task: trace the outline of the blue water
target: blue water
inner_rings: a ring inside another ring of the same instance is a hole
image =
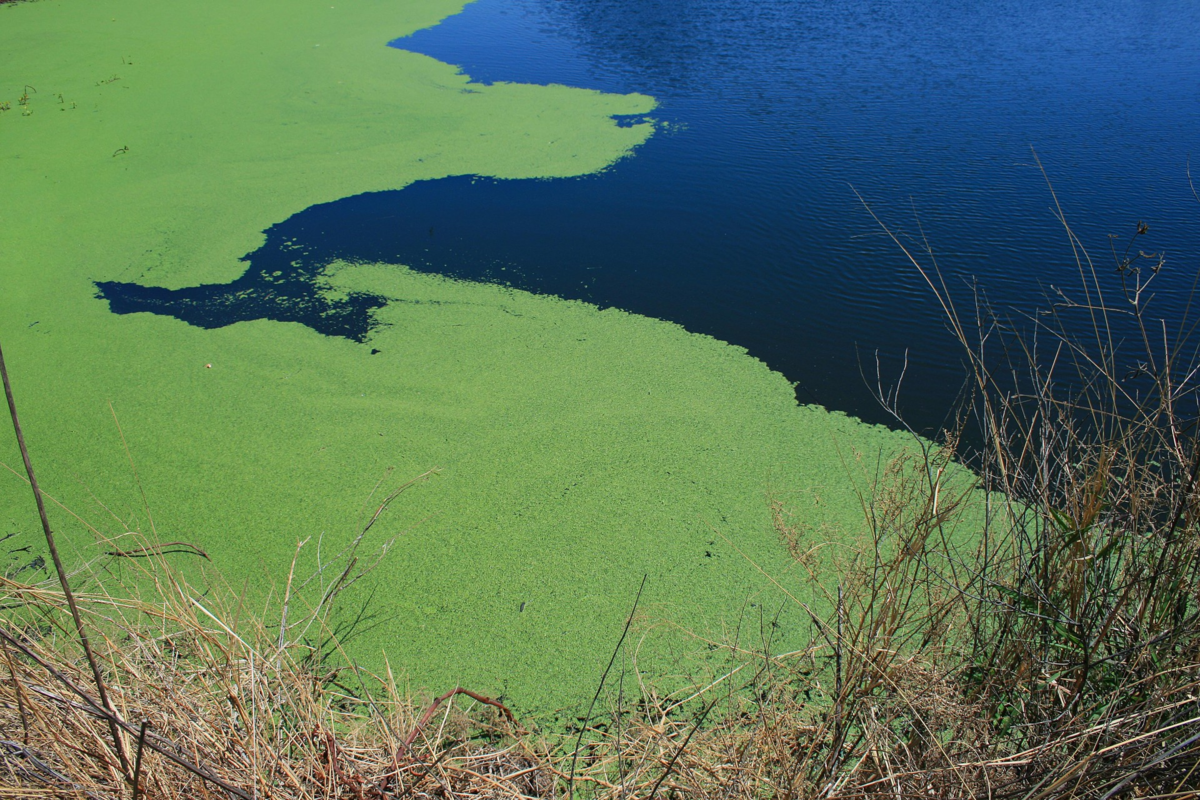
[[[114,311],[157,310],[208,326],[259,316],[302,320],[327,333],[366,340],[377,297],[357,297],[349,308],[313,305],[310,277],[332,258],[386,260],[459,277],[498,281],[667,319],[742,346],[796,383],[798,397],[877,421],[890,421],[871,397],[877,352],[886,384],[909,362],[899,404],[909,422],[925,430],[941,425],[964,380],[962,361],[929,288],[855,197],[856,189],[911,248],[928,241],[958,301],[969,307],[974,279],[1001,310],[1030,311],[1056,286],[1074,292],[1080,283],[1071,248],[1030,148],[1035,146],[1075,233],[1093,254],[1111,298],[1117,295],[1108,234],[1125,246],[1140,219],[1151,227],[1133,248],[1168,253],[1167,267],[1156,279],[1151,311],[1177,320],[1200,263],[1200,207],[1188,187],[1186,164],[1200,142],[1200,4],[1190,0],[1011,1],[899,0],[477,0],[460,14],[390,45],[458,65],[476,81],[550,83],[655,96],[658,131],[644,146],[600,175],[573,180],[500,182],[457,177],[313,207],[271,228],[240,284],[142,296],[131,283],[101,286]],[[293,310],[242,308],[257,296]],[[308,264],[295,275],[285,272],[300,251]]]
[[[1074,290],[1080,282],[1066,235],[1050,210],[1052,199],[1029,148],[1036,148],[1075,231],[1103,268],[1102,280],[1116,293],[1108,234],[1131,235],[1139,219],[1151,225],[1134,249],[1166,250],[1169,268],[1158,277],[1152,311],[1175,317],[1200,265],[1200,208],[1189,191],[1185,165],[1200,141],[1200,2],[1148,0],[969,2],[950,0],[856,2],[813,0],[480,0],[439,25],[390,44],[458,65],[475,80],[556,83],[616,92],[640,91],[660,100],[655,116],[672,126],[588,188],[562,187],[581,248],[560,251],[560,262],[612,252],[614,262],[570,294],[672,319],[741,345],[798,383],[798,396],[876,420],[886,419],[872,401],[859,367],[874,381],[875,352],[879,350],[886,380],[894,380],[907,350],[910,365],[901,396],[906,416],[924,428],[939,424],[964,376],[960,361],[925,282],[865,212],[851,185],[912,245],[921,246],[917,219],[960,301],[970,303],[965,281],[975,277],[997,307],[1030,310],[1053,286]],[[527,286],[549,281],[561,293],[561,266],[539,254],[524,265]],[[627,250],[646,253],[629,267]]]

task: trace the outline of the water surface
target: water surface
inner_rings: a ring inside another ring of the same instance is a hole
[[[1134,248],[1169,253],[1169,270],[1158,278],[1152,312],[1178,316],[1200,249],[1196,204],[1187,185],[1186,164],[1200,128],[1200,6],[1180,0],[1109,0],[1085,5],[1047,0],[990,3],[818,2],[814,0],[479,0],[453,18],[390,44],[454,63],[478,82],[558,83],[613,92],[643,92],[657,97],[659,132],[633,155],[600,175],[568,180],[499,182],[462,176],[315,206],[273,227],[243,280],[280,274],[307,281],[332,259],[391,261],[461,278],[493,281],[655,316],[742,346],[796,383],[798,397],[876,421],[889,421],[871,397],[878,353],[885,384],[908,362],[901,406],[910,422],[928,430],[940,424],[963,382],[961,361],[927,285],[865,211],[856,191],[914,248],[931,245],[953,291],[969,306],[973,279],[999,308],[1027,311],[1045,294],[1078,286],[1077,267],[1031,146],[1040,154],[1073,228],[1112,281],[1108,234],[1119,235],[1122,249],[1140,219],[1151,226]],[[203,289],[219,297],[145,296],[109,287],[116,311],[216,302],[244,287]],[[330,317],[358,316],[353,331],[330,322],[327,331],[366,339],[375,298],[359,297]],[[297,249],[306,254],[298,271],[288,272]]]

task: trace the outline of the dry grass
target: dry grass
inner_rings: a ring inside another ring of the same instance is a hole
[[[613,694],[590,726],[575,760],[575,737],[526,731],[489,704],[445,702],[430,713],[429,701],[402,695],[390,675],[356,671],[334,646],[321,653],[311,644],[247,617],[233,592],[197,591],[161,557],[138,560],[153,589],[138,601],[91,590],[77,595],[136,771],[140,797],[384,798],[401,797],[801,798],[1018,797],[1189,796],[1200,783],[1197,629],[1157,631],[1120,662],[1123,683],[1113,688],[1097,666],[1079,687],[1079,665],[1059,653],[1056,677],[1037,659],[1044,645],[1057,653],[1054,634],[1037,642],[1040,619],[996,600],[1020,581],[1017,563],[991,559],[990,591],[958,589],[946,579],[951,569],[968,570],[978,554],[948,557],[939,532],[963,509],[963,493],[949,495],[927,468],[949,454],[933,451],[930,462],[912,458],[894,463],[869,503],[874,535],[842,569],[841,601],[802,653],[746,660],[729,678],[682,697],[618,703]],[[133,797],[133,775],[123,773],[60,589],[5,580],[4,663],[0,665],[0,783],[11,797]],[[293,591],[287,632],[328,627],[329,609]],[[983,666],[971,642],[986,631],[991,655]],[[310,596],[323,599],[336,578]]]
[[[151,536],[86,566],[71,577],[113,710],[101,701],[61,588],[4,578],[0,688],[0,793],[10,797],[281,798],[746,798],[1185,798],[1200,795],[1200,519],[1197,364],[1188,320],[1154,321],[1145,313],[1145,288],[1162,267],[1151,258],[1117,255],[1115,300],[1108,302],[1098,273],[1075,238],[1083,298],[1054,297],[1050,313],[1015,323],[974,301],[972,321],[961,319],[928,251],[912,260],[943,305],[971,369],[975,392],[941,447],[916,438],[916,453],[892,463],[862,504],[870,535],[842,563],[818,576],[803,522],[778,503],[771,508],[780,539],[834,611],[812,620],[811,642],[790,654],[747,653],[729,673],[688,693],[665,697],[622,674],[577,732],[526,731],[497,701],[462,694],[429,701],[400,693],[391,675],[359,671],[340,649],[333,604],[374,562],[358,555],[367,533],[404,487],[389,495],[351,546],[308,578],[289,574],[278,606],[254,618],[232,590],[191,586]],[[972,462],[979,487],[948,479],[961,459]],[[111,582],[113,558],[137,572],[123,589]],[[1110,317],[1120,314],[1137,336],[1121,340]],[[1093,321],[1089,334],[1077,338],[1073,315]],[[973,429],[978,448],[957,446]]]
[[[453,785],[459,795],[486,797],[537,794],[549,779],[537,766],[542,759],[517,742],[503,749],[472,740],[493,731],[489,720],[478,718],[469,725],[458,711],[435,718],[408,748],[405,743],[422,710],[398,696],[387,677],[360,676],[374,686],[371,696],[349,686],[357,676],[311,669],[309,648],[289,646],[279,650],[265,628],[245,623],[237,634],[220,621],[228,610],[201,605],[196,592],[176,578],[164,587],[163,603],[120,602],[108,597],[79,598],[95,629],[109,632],[102,646],[110,695],[122,721],[126,749],[140,762],[139,783],[143,797],[390,797],[401,791],[417,796],[442,793],[442,786]],[[7,650],[0,722],[4,732],[4,782],[13,796],[120,797],[132,795],[132,775],[123,775],[87,670],[71,659],[72,649],[57,626],[65,610],[62,596],[6,581],[6,597],[36,612],[37,621],[4,632]],[[146,731],[143,747],[138,745],[143,723]]]

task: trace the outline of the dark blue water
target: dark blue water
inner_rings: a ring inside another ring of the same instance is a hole
[[[459,177],[313,207],[273,227],[240,283],[170,292],[121,283],[100,286],[115,312],[159,310],[208,327],[248,318],[298,319],[325,333],[366,339],[379,298],[362,295],[334,304],[313,295],[313,277],[333,258],[391,261],[458,277],[492,280],[659,317],[746,347],[797,384],[797,397],[886,422],[869,391],[877,351],[888,383],[908,356],[901,406],[910,422],[926,430],[940,425],[964,378],[961,360],[925,281],[867,214],[852,185],[911,247],[928,240],[957,300],[969,306],[974,279],[998,308],[1031,311],[1054,286],[1073,292],[1080,283],[1072,252],[1030,148],[1035,146],[1077,236],[1091,251],[1112,298],[1118,291],[1107,235],[1119,235],[1122,250],[1141,219],[1151,227],[1133,248],[1167,253],[1167,267],[1156,279],[1151,312],[1178,320],[1200,260],[1200,207],[1189,191],[1185,165],[1200,141],[1200,3],[1182,0],[841,2],[824,0],[480,0],[437,26],[390,44],[458,65],[476,81],[550,83],[655,96],[660,129],[645,146],[600,175],[570,180],[497,182]]]

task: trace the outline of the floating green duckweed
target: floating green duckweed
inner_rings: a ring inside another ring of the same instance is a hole
[[[464,284],[385,265],[343,265],[330,271],[331,291],[368,290],[392,299],[367,345],[320,335],[298,325],[259,321],[208,331],[157,315],[114,316],[94,295],[93,280],[125,280],[175,287],[233,279],[245,269],[238,259],[261,243],[263,229],[312,204],[458,173],[527,178],[578,175],[605,168],[647,138],[651,126],[618,127],[610,115],[646,113],[654,101],[553,86],[473,85],[452,66],[385,47],[387,41],[457,11],[454,2],[360,0],[163,3],[153,0],[49,0],[0,8],[0,99],[13,105],[0,115],[0,286],[0,332],[45,490],[110,534],[148,525],[109,406],[119,416],[160,536],[199,543],[234,584],[246,579],[259,599],[281,584],[297,540],[308,537],[330,552],[353,536],[376,481],[443,468],[437,479],[404,496],[385,520],[390,534],[411,526],[373,576],[372,621],[353,651],[368,666],[388,662],[416,687],[441,690],[457,683],[506,696],[525,709],[570,707],[589,698],[643,575],[647,575],[637,663],[651,675],[687,677],[704,662],[689,656],[735,637],[739,618],[778,608],[781,598],[747,557],[787,581],[788,562],[771,527],[768,495],[787,501],[816,530],[851,532],[862,526],[856,490],[903,438],[818,408],[797,406],[789,383],[742,350],[660,321],[488,285]],[[0,533],[38,530],[25,483],[13,474],[0,480]],[[54,519],[77,558],[97,555],[91,533],[57,510]],[[798,615],[784,618],[779,641],[799,632]],[[14,443],[4,438],[0,458],[19,465]]]

